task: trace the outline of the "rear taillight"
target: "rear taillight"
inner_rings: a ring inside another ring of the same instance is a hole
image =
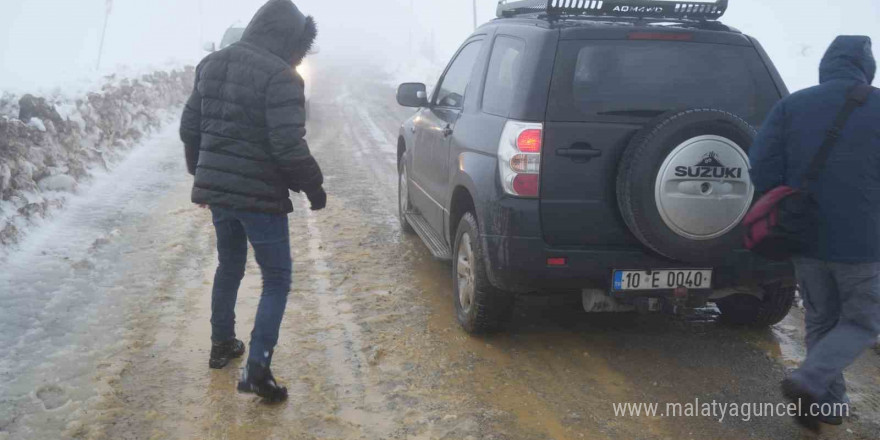
[[[509,163],[511,170],[517,173],[540,173],[540,160],[541,158],[539,154],[524,154],[517,154],[512,157]]]
[[[527,196],[537,196],[538,194],[539,175],[535,174],[517,174],[514,178],[512,184],[514,190],[518,195]]]
[[[500,175],[503,188],[507,194],[519,197],[538,197],[539,193],[541,154],[543,139],[543,124],[513,121],[508,121],[505,126],[499,144],[498,156]]]
[[[520,133],[517,138],[517,146],[520,151],[526,153],[540,153],[542,145],[542,129],[527,129]]]

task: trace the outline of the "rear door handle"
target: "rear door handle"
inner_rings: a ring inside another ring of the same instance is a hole
[[[583,144],[577,144],[571,148],[562,148],[557,150],[556,153],[559,156],[571,158],[573,161],[580,162],[586,162],[599,157],[603,154],[600,150],[593,149]]]
[[[453,134],[453,130],[450,125],[447,125],[443,130],[443,135],[444,137],[448,137],[452,135]]]

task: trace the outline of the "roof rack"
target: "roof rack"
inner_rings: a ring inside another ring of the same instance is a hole
[[[544,0],[499,0],[497,14],[498,18],[505,18],[528,14],[544,14],[553,18],[565,16],[578,16],[652,18],[683,20],[717,20],[725,13],[728,7],[728,0]]]

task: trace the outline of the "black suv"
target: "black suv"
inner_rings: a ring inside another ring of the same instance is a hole
[[[726,321],[743,324],[772,325],[784,318],[792,305],[795,289],[791,265],[765,261],[742,249],[740,223],[754,199],[747,153],[758,127],[774,104],[789,92],[758,41],[717,21],[728,3],[623,0],[501,1],[498,18],[480,27],[459,49],[430,95],[422,83],[401,84],[397,97],[399,104],[420,110],[401,127],[398,143],[400,219],[403,230],[417,233],[436,257],[453,261],[454,302],[460,324],[469,332],[493,331],[509,316],[515,293],[581,290],[587,311],[684,310],[714,302]]]

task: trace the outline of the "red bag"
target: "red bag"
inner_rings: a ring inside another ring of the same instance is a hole
[[[743,222],[746,229],[745,240],[746,248],[766,258],[773,260],[784,260],[807,251],[817,240],[816,221],[815,217],[818,212],[818,207],[808,187],[817,181],[850,116],[869,99],[874,90],[870,85],[862,84],[850,89],[845,106],[839,113],[804,177],[804,188],[800,189],[787,186],[776,187],[761,197],[747,214]]]
[[[746,229],[745,242],[745,247],[750,250],[772,260],[784,260],[805,250],[804,236],[808,234],[810,223],[806,207],[811,205],[801,190],[788,186],[780,186],[768,192],[755,203],[744,219],[743,223]]]

